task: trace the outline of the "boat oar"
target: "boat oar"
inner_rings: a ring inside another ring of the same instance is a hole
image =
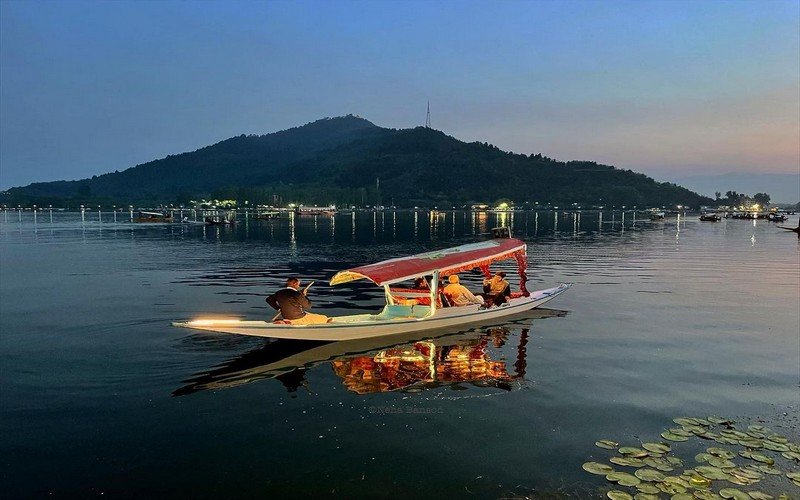
[[[307,295],[307,292],[310,287],[315,283],[315,281],[311,281],[302,291],[303,295]],[[273,317],[271,321],[273,322],[277,320],[278,320],[282,313],[281,314],[280,309],[277,314]]]

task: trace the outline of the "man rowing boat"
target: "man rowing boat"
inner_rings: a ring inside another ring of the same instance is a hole
[[[275,309],[279,310],[284,319],[295,325],[302,325],[328,323],[332,320],[324,315],[307,312],[311,307],[311,303],[306,296],[306,290],[300,291],[300,282],[298,278],[292,277],[286,280],[286,286],[265,299],[267,303]]]

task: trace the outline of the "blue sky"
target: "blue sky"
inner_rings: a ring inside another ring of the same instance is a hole
[[[485,141],[519,153],[539,152],[562,160],[589,159],[666,178],[696,173],[735,172],[800,172],[800,2],[777,0],[739,1],[590,1],[398,2],[394,1],[258,2],[42,2],[0,1],[0,186],[7,187],[36,181],[79,178],[129,167],[156,158],[201,147],[240,133],[268,133],[329,116],[356,113],[382,126],[402,128],[423,124],[427,99],[431,101],[433,127],[461,139]]]

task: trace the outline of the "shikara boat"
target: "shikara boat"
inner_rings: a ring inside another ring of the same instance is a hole
[[[699,217],[700,221],[709,222],[717,222],[721,221],[721,217],[719,215],[715,214],[703,214]]]
[[[341,271],[329,280],[332,286],[364,279],[384,288],[386,304],[378,314],[359,314],[333,317],[331,323],[310,325],[294,325],[283,322],[234,319],[201,319],[172,323],[175,326],[224,333],[286,339],[341,341],[402,334],[435,329],[455,327],[499,318],[535,308],[548,302],[570,288],[571,283],[563,283],[555,287],[529,292],[526,286],[526,243],[513,238],[500,238],[389,260]],[[439,285],[440,278],[479,268],[485,277],[491,277],[490,265],[505,260],[516,260],[519,274],[519,289],[511,294],[506,303],[499,306],[470,305],[458,307],[447,307],[440,294]],[[427,277],[430,284],[430,290],[401,288],[402,283]]]
[[[449,329],[339,342],[325,342],[279,339],[238,356],[222,364],[196,374],[186,381],[186,385],[173,391],[174,397],[206,390],[215,390],[235,387],[265,379],[278,379],[290,390],[295,390],[303,378],[303,372],[313,367],[329,363],[350,389],[353,379],[379,387],[379,391],[402,389],[421,383],[425,385],[462,382],[475,383],[484,382],[491,374],[480,369],[488,360],[485,352],[474,352],[472,348],[510,333],[509,327],[520,329],[522,334],[518,341],[514,379],[525,375],[527,335],[534,321],[565,316],[567,312],[543,308],[505,318],[503,326],[472,326],[459,330]],[[383,378],[400,369],[405,376],[423,373],[422,377],[407,377],[402,387],[384,382]],[[376,366],[386,368],[368,372],[363,369]],[[409,364],[422,366],[422,371],[415,365],[411,371],[407,369]],[[422,345],[429,349],[418,349]]]

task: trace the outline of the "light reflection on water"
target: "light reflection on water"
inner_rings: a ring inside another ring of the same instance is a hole
[[[100,492],[169,496],[329,495],[332,489],[342,495],[463,496],[466,490],[487,498],[532,491],[593,492],[604,480],[585,475],[579,465],[593,456],[596,439],[654,439],[674,416],[720,414],[738,419],[778,419],[777,429],[797,439],[796,410],[800,377],[800,265],[797,236],[765,221],[728,220],[702,224],[693,216],[652,221],[631,212],[536,212],[513,213],[429,212],[358,213],[268,220],[241,218],[236,226],[135,225],[107,213],[65,214],[4,214],[0,222],[0,362],[3,385],[0,412],[1,455],[9,458],[1,478],[8,495],[56,493],[81,497]],[[322,285],[336,271],[350,266],[480,239],[504,218],[528,244],[533,287],[541,288],[563,280],[577,284],[548,306],[569,312],[561,317],[534,317],[411,339],[391,345],[311,346],[173,329],[168,322],[209,313],[255,318],[271,315],[262,298],[291,274],[318,281],[311,294],[316,308],[329,315],[381,307],[382,290],[362,284],[335,289]]]

